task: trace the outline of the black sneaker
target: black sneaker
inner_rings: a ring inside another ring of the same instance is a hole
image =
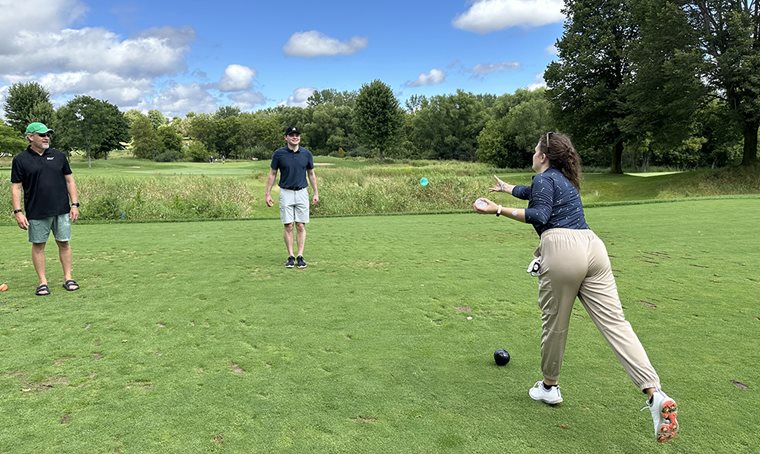
[[[297,262],[297,267],[299,268],[303,268],[307,267],[307,264],[302,256],[298,256],[296,260]]]
[[[289,256],[285,264],[285,267],[288,268],[293,268],[295,265],[295,259],[293,256]]]

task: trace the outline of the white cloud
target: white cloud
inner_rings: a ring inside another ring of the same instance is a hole
[[[116,104],[123,109],[150,104],[150,108],[157,108],[153,103],[164,102],[169,106],[176,106],[179,101],[172,98],[172,94],[182,88],[174,88],[164,93],[155,94],[155,79],[182,73],[186,66],[186,57],[196,33],[190,27],[178,28],[167,27],[144,30],[140,34],[125,38],[107,29],[94,27],[74,28],[75,23],[88,11],[82,0],[0,0],[0,82],[11,84],[18,82],[37,81],[49,91],[54,105],[59,105],[78,95],[84,94]],[[207,92],[199,97],[206,101],[211,97]]]
[[[476,64],[471,70],[472,74],[476,76],[481,76],[492,73],[501,71],[517,69],[520,67],[520,63],[513,61],[509,61],[505,62],[494,63],[484,64]]]
[[[238,107],[243,111],[251,110],[254,106],[265,104],[267,101],[267,99],[262,93],[249,91],[230,96],[230,98],[234,103],[234,105]]]
[[[278,104],[282,106],[301,107],[306,107],[308,98],[317,90],[311,87],[301,87],[294,90],[292,94],[284,101]]]
[[[412,81],[408,81],[405,85],[407,87],[418,87],[423,86],[436,85],[441,83],[445,80],[446,76],[445,72],[439,69],[435,68],[426,73],[421,73],[416,80]]]
[[[548,87],[547,86],[547,85],[543,78],[543,73],[538,73],[535,77],[535,82],[529,85],[527,88],[529,91],[533,91],[539,89]]]
[[[546,48],[546,52],[552,55],[558,56],[558,50],[556,46],[557,45],[552,44]]]
[[[190,28],[173,30],[171,35],[165,30],[155,30],[155,34],[148,32],[141,36],[130,39],[121,40],[115,33],[101,28],[84,28],[82,29],[66,29],[59,31],[19,31],[13,39],[15,47],[14,52],[0,54],[0,73],[12,68],[15,73],[28,74],[41,71],[52,72],[81,71],[95,72],[105,71],[133,77],[156,76],[176,73],[184,70],[184,60],[194,33]]]
[[[562,0],[476,0],[468,11],[458,16],[453,20],[453,24],[456,28],[479,33],[487,33],[511,27],[520,26],[535,27],[563,21],[564,17],[561,11],[564,5]]]
[[[253,77],[256,75],[256,71],[246,66],[235,64],[229,64],[226,69],[223,76],[219,84],[219,90],[224,92],[237,91],[241,91],[249,89],[251,86]]]
[[[56,31],[68,26],[87,12],[87,8],[80,0],[0,0],[0,40],[0,55],[11,53],[16,49],[13,40],[18,33],[36,24],[44,24],[45,30]]]
[[[48,90],[52,97],[64,96],[68,94],[83,94],[107,101],[117,105],[132,104],[138,101],[146,93],[152,90],[152,81],[146,78],[134,79],[124,78],[118,75],[106,72],[90,73],[80,71],[43,75],[35,80]]]
[[[218,109],[218,101],[209,93],[207,89],[196,83],[190,84],[180,84],[174,85],[161,92],[151,100],[140,102],[136,107],[138,110],[145,111],[152,109],[160,110],[165,115],[169,117],[184,116],[187,112],[206,113],[212,113]]]
[[[285,54],[292,56],[307,57],[332,56],[339,55],[350,55],[366,47],[369,40],[365,37],[353,37],[348,41],[342,42],[334,38],[329,37],[317,31],[308,31],[293,34],[286,43],[283,48]]]

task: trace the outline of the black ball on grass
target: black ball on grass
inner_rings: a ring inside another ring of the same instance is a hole
[[[508,364],[510,360],[510,356],[509,352],[503,349],[499,349],[494,352],[494,359],[495,363],[499,366],[503,366]]]

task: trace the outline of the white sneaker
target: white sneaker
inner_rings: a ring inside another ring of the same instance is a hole
[[[650,410],[654,425],[654,431],[657,442],[664,443],[676,437],[679,426],[677,420],[677,403],[658,388],[653,395],[651,405],[647,400],[647,406]]]
[[[551,405],[560,404],[563,400],[560,391],[559,386],[552,386],[550,390],[546,390],[541,379],[535,383],[535,385],[529,390],[529,394],[532,399],[538,401],[542,401],[547,404]]]

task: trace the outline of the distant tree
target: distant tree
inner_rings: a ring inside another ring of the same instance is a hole
[[[222,106],[215,112],[214,116],[219,119],[223,119],[228,118],[240,116],[241,112],[240,108],[233,106]]]
[[[707,70],[704,77],[713,94],[725,100],[731,115],[731,120],[741,128],[743,138],[743,148],[742,165],[751,165],[757,162],[758,146],[758,130],[760,126],[760,47],[760,2],[753,0],[680,0],[690,22],[699,35],[700,48],[707,63]]]
[[[242,144],[238,141],[240,126],[240,108],[227,106],[219,109],[213,116],[212,128],[213,134],[212,133],[213,148],[220,154],[229,158],[238,156],[243,149]]]
[[[528,167],[531,163],[531,157],[539,138],[545,133],[556,129],[552,113],[552,106],[546,95],[545,90],[528,91],[519,89],[514,95],[505,95],[498,100],[495,109],[499,109],[499,114],[491,116],[478,137],[478,149],[477,153],[478,161],[489,163],[499,167],[522,168]]]
[[[698,48],[697,36],[682,9],[672,1],[654,0],[637,0],[629,2],[633,22],[638,24],[639,38],[629,46],[627,58],[630,63],[630,70],[624,79],[624,84],[621,90],[627,103],[626,116],[620,120],[621,129],[635,141],[645,140],[651,147],[662,149],[679,148],[691,133],[694,114],[703,102],[706,93],[700,77],[703,64],[702,55]]]
[[[354,107],[357,96],[357,91],[338,91],[334,89],[317,90],[307,99],[307,107],[315,107],[320,105],[329,104],[336,106],[345,106]]]
[[[133,109],[131,109],[124,113],[124,116],[128,123],[129,127],[131,127],[134,121],[138,118],[142,116],[144,116],[139,110]]]
[[[50,98],[49,92],[37,82],[30,82],[26,83],[21,82],[10,85],[4,104],[5,115],[8,123],[15,130],[23,134],[28,124],[32,122],[41,122],[54,129],[54,123],[55,113]]]
[[[631,68],[626,56],[629,47],[638,37],[638,28],[632,22],[628,0],[619,0],[600,2],[596,0],[566,0],[564,12],[566,16],[563,35],[556,44],[560,61],[551,62],[544,75],[550,97],[557,112],[557,120],[565,131],[570,133],[579,148],[612,149],[611,173],[622,173],[622,157],[625,143],[629,138],[620,126],[627,104],[623,87],[624,81]]]
[[[428,99],[423,95],[414,95],[410,96],[405,103],[405,108],[407,112],[411,113],[415,113],[428,106]]]
[[[134,116],[130,129],[130,134],[132,138],[132,153],[136,158],[154,160],[163,152],[163,147],[157,131],[153,126],[152,121],[146,116],[141,114],[138,116]]]
[[[206,162],[211,155],[201,141],[191,140],[185,146],[184,150],[184,155],[187,160],[194,162]]]
[[[354,115],[354,129],[360,144],[365,147],[368,151],[382,159],[386,151],[394,146],[399,141],[403,117],[399,104],[390,87],[378,79],[368,84],[363,85],[357,97]]]
[[[74,98],[56,111],[56,120],[57,126],[55,138],[57,146],[67,151],[78,149],[86,151],[88,158],[107,158],[109,153],[113,150],[123,149],[129,138],[128,122],[118,107],[106,101],[83,95]]]
[[[355,141],[352,134],[353,128],[353,110],[351,106],[329,103],[323,103],[310,108],[312,120],[303,125],[303,131],[309,147],[315,154],[328,154],[337,152],[339,148],[346,149],[355,148]]]
[[[167,124],[169,122],[163,114],[163,113],[156,109],[152,109],[148,111],[148,117],[150,120],[152,125],[156,130],[160,127]]]
[[[162,145],[163,152],[181,153],[182,149],[182,137],[174,126],[166,124],[158,128],[157,133]]]
[[[18,131],[3,122],[0,122],[0,153],[6,153],[12,155],[16,154],[26,149],[28,145],[28,143]]]
[[[273,151],[283,145],[283,128],[281,129],[279,117],[268,112],[259,111],[252,113],[242,113],[239,117],[238,121],[239,127],[236,133],[236,141],[242,150],[239,157],[246,159],[253,158],[262,159],[266,159],[271,157]]]

